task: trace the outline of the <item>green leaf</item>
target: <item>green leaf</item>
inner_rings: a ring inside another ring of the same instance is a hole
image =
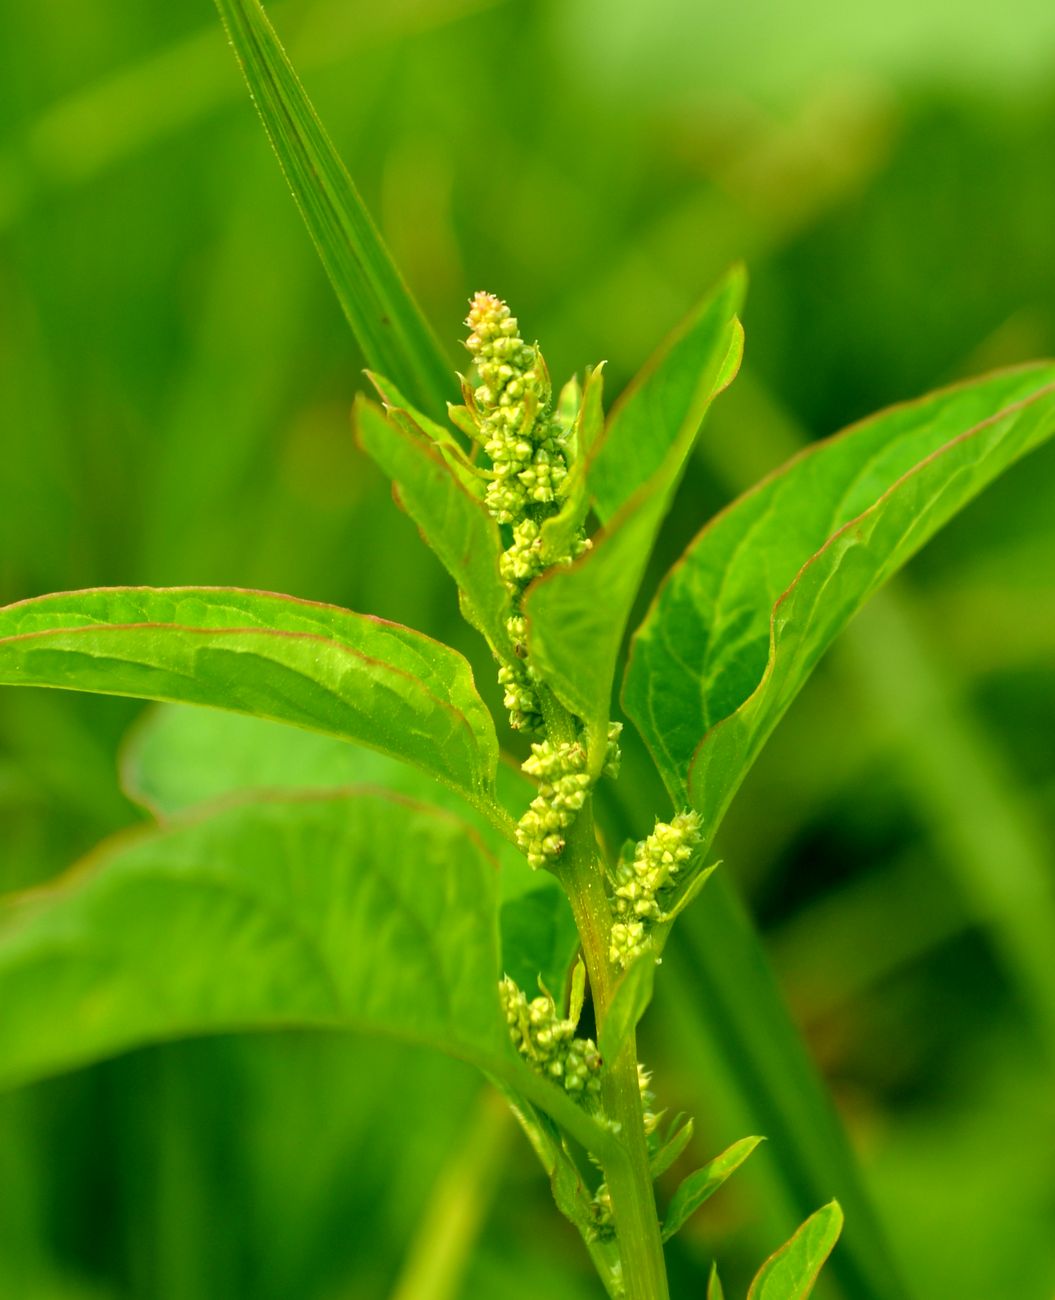
[[[615,1060],[628,1037],[633,1032],[652,998],[656,966],[655,956],[650,950],[633,962],[620,978],[616,986],[599,1034],[598,1046],[603,1059]]]
[[[334,607],[270,594],[228,589],[115,588],[46,596],[0,609],[0,683],[41,686],[210,705],[278,720],[363,743],[416,765],[457,790],[503,825],[507,820],[494,803],[497,744],[492,720],[476,691],[469,666],[458,653],[409,629]]]
[[[575,957],[580,945],[579,936],[567,897],[556,880],[532,881],[531,887],[503,901],[500,912],[503,970],[532,997],[540,979],[558,1001],[562,1001],[569,982]],[[522,869],[530,871],[521,858]]]
[[[139,1044],[188,1034],[295,1025],[369,1028],[436,1045],[473,1060],[502,1058],[508,1041],[497,996],[496,872],[460,821],[419,806],[362,792],[243,804],[151,832],[119,836],[54,885],[5,901],[0,916],[0,1085],[23,1083]]]
[[[417,769],[395,759],[327,735],[294,729],[258,717],[170,704],[148,711],[132,730],[121,757],[122,787],[132,800],[160,819],[236,795],[331,789],[366,784],[441,807],[470,824],[498,861],[502,969],[526,989],[533,989],[539,976],[560,997],[580,941],[568,899],[552,875],[531,871],[519,850],[479,811],[458,794]],[[518,771],[501,766],[499,789],[508,812],[515,814],[531,797],[534,789]]]
[[[418,405],[439,415],[452,389],[449,364],[393,262],[345,166],[330,141],[258,0],[215,0],[251,94],[286,179],[343,310],[371,368],[393,377]]]
[[[742,329],[734,318],[742,306],[746,289],[746,272],[738,265],[707,295],[653,355],[614,406],[590,471],[589,484],[599,518],[606,524],[662,468],[675,447],[692,442],[715,395],[730,384],[738,371],[742,350]],[[684,446],[682,460],[690,447]],[[680,459],[673,472],[680,471]]]
[[[724,1291],[719,1276],[716,1263],[713,1263],[709,1278],[707,1294],[707,1300],[724,1300]]]
[[[354,420],[362,445],[394,482],[397,500],[417,524],[425,541],[434,550],[460,589],[465,616],[485,636],[497,655],[508,662],[516,656],[506,625],[511,613],[510,596],[498,570],[503,547],[497,524],[443,457],[436,444],[416,426],[413,415],[405,412],[402,419],[389,417],[373,404],[361,398],[355,403]]]
[[[486,488],[486,480],[466,453],[462,445],[447,428],[415,409],[392,382],[383,376],[367,371],[367,376],[381,398],[387,413],[396,423],[428,441],[440,455],[449,471],[470,495],[482,499]],[[449,406],[448,413],[455,409]]]
[[[764,1139],[760,1137],[747,1137],[735,1143],[705,1166],[686,1177],[678,1187],[669,1205],[662,1231],[663,1241],[669,1240],[698,1208],[717,1191],[730,1176],[740,1167]]]
[[[791,1239],[768,1259],[756,1275],[749,1290],[747,1300],[804,1300],[811,1294],[820,1271],[838,1240],[843,1224],[843,1214],[838,1202],[833,1201],[817,1211],[799,1228]]]
[[[56,884],[0,902],[0,1087],[21,1084],[147,1043],[199,1034],[296,1026],[369,1030],[435,1046],[505,1081],[594,1150],[612,1149],[612,1140],[560,1090],[530,1071],[512,1050],[498,998],[497,875],[494,864],[462,821],[420,805],[365,790],[242,803],[154,830],[120,834]]]
[[[585,520],[589,507],[588,490],[589,478],[594,452],[604,428],[603,393],[603,362],[588,373],[571,428],[570,441],[573,452],[570,468],[561,488],[561,504],[558,513],[542,523],[540,545],[542,560],[545,564],[552,564],[568,554],[575,535]]]
[[[701,532],[666,580],[636,637],[624,687],[624,707],[642,732],[676,804],[690,797],[712,835],[756,755],[828,646],[868,597],[999,473],[1055,432],[1055,366],[1036,365],[994,375],[887,411],[808,451],[724,511]]]
[[[657,1179],[673,1165],[687,1147],[694,1133],[694,1120],[690,1117],[682,1123],[679,1115],[671,1125],[670,1134],[662,1146],[650,1159],[650,1171],[653,1179]]]
[[[524,601],[533,664],[564,705],[587,723],[593,769],[598,772],[604,758],[604,738],[610,713],[612,681],[626,623],[656,537],[707,409],[737,371],[742,348],[742,331],[735,315],[743,294],[743,275],[734,271],[650,363],[613,412],[590,473],[589,486],[605,526],[588,551],[571,566],[552,569],[529,588]]]

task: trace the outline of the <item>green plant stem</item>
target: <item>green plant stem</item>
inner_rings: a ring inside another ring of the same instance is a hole
[[[602,1073],[602,1100],[607,1117],[619,1125],[620,1156],[603,1162],[620,1249],[627,1300],[665,1300],[669,1295],[645,1133],[639,1086],[635,1035],[631,1033],[615,1060],[605,1061]],[[584,960],[589,973],[598,1033],[603,1026],[614,991],[614,980],[608,953],[611,918],[600,870],[593,828],[592,805],[587,801],[569,834],[560,874],[570,897],[583,946]]]
[[[602,1073],[602,1099],[606,1116],[619,1126],[620,1153],[602,1162],[610,1195],[623,1272],[627,1300],[668,1300],[669,1291],[645,1133],[639,1085],[635,1034],[631,1032],[615,1060],[604,1062]],[[583,957],[588,971],[598,1034],[602,1028],[614,995],[615,979],[609,956],[611,917],[596,840],[591,800],[587,800],[568,833],[558,875],[570,898],[583,949]],[[569,740],[576,733],[571,716],[546,692],[542,699],[548,732],[554,740]]]

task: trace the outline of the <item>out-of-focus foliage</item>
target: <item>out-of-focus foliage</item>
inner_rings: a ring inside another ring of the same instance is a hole
[[[484,286],[510,299],[559,377],[606,357],[605,392],[613,396],[702,290],[738,257],[751,267],[745,370],[715,411],[681,488],[651,578],[657,578],[713,509],[810,439],[936,384],[1055,351],[1054,13],[1036,0],[989,8],[927,0],[866,11],[834,5],[549,2],[283,0],[271,12],[331,133],[453,362],[466,296]],[[121,0],[0,6],[0,604],[58,589],[117,583],[233,584],[286,591],[401,620],[463,648],[494,703],[483,643],[459,622],[453,588],[350,435],[348,412],[363,365],[274,166],[209,2],[147,7]],[[932,544],[884,598],[857,621],[777,732],[726,820],[718,850],[764,928],[785,990],[840,1106],[905,1273],[919,1296],[1049,1298],[1054,1285],[1051,1067],[1013,954],[1033,942],[1036,910],[1017,882],[1054,879],[1055,454],[1049,448],[1010,473]],[[471,1072],[438,1056],[388,1044],[301,1035],[174,1044],[0,1098],[0,1294],[42,1299],[398,1296],[428,1235],[463,1225],[441,1295],[589,1297],[595,1286],[521,1139],[495,1137]],[[117,785],[117,751],[139,705],[6,689],[0,700],[0,888],[51,880],[103,835],[142,819]],[[669,947],[643,1049],[665,1105],[696,1114],[698,1156],[764,1128],[750,1096],[733,1095],[693,1013],[694,912]],[[788,1238],[802,1215],[773,1189],[766,1145],[670,1245],[673,1293],[703,1294],[712,1254],[722,1250],[725,1294],[742,1295],[756,1261]],[[609,834],[640,835],[661,795],[640,754],[629,751]],[[665,1175],[669,1193],[692,1167],[689,1153]]]

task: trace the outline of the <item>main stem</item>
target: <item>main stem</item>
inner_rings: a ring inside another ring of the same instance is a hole
[[[619,1245],[627,1300],[670,1300],[641,1103],[635,1035],[632,1030],[615,1060],[604,1061],[601,1077],[603,1107],[607,1117],[618,1124],[622,1153],[603,1163]],[[611,916],[596,839],[591,800],[587,800],[568,832],[558,874],[568,894],[581,939],[585,963],[589,976],[598,1035],[603,1027],[614,993],[614,974],[609,955]],[[545,702],[546,725],[552,738],[563,741],[574,735],[572,719],[552,698]]]

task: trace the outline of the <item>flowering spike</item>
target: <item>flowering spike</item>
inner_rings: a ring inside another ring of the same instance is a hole
[[[610,959],[618,967],[625,968],[649,946],[652,926],[664,916],[660,901],[661,895],[673,884],[678,873],[692,858],[702,840],[702,824],[699,814],[691,810],[675,816],[669,824],[657,823],[653,833],[636,846],[633,859],[620,862],[615,870],[612,889],[615,920],[611,930]]]

